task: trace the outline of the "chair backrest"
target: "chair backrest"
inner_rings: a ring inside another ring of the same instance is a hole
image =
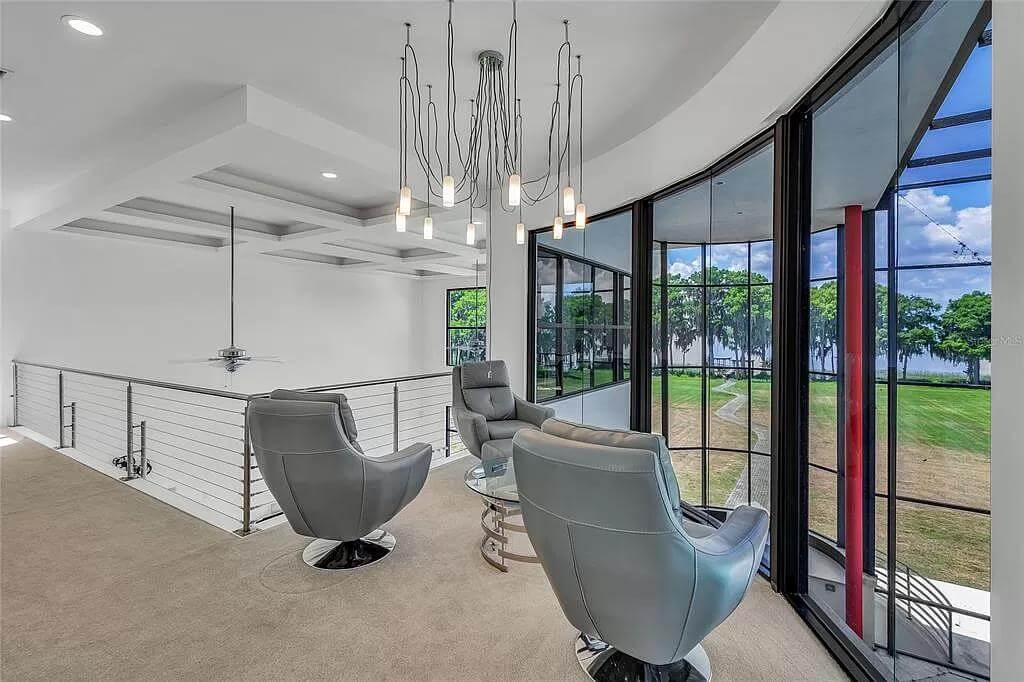
[[[264,480],[296,533],[312,537],[343,540],[355,539],[361,536],[359,525],[363,501],[364,476],[362,457],[344,433],[337,404],[333,402],[266,399],[257,399],[250,402],[248,409],[250,436],[255,457]]]
[[[597,433],[590,433],[589,442],[579,442],[540,431],[523,430],[514,439],[514,459],[518,490],[528,534],[566,617],[580,631],[600,639],[641,660],[657,664],[679,661],[737,606],[751,579],[754,549],[747,542],[744,546],[700,548],[702,540],[688,537],[672,504],[659,451],[645,447],[628,447],[640,442],[610,431],[602,444]],[[719,550],[725,559],[716,561]]]
[[[541,430],[551,435],[582,443],[591,443],[623,448],[639,449],[656,453],[659,464],[662,468],[671,506],[677,512],[681,507],[681,497],[670,454],[664,439],[661,435],[634,431],[601,428],[578,424],[555,418],[549,418],[541,425]]]
[[[514,397],[512,392],[506,363],[500,360],[466,363],[461,366],[453,368],[453,406],[481,414],[488,420],[503,420],[515,418],[516,413]]]
[[[318,393],[281,389],[276,389],[270,393],[270,399],[279,400],[320,401],[334,403],[339,411],[343,433],[358,452],[362,453],[363,449],[357,441],[358,432],[353,412],[344,393]]]

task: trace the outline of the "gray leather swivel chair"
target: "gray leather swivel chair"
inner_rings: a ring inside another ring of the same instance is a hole
[[[759,566],[768,533],[768,516],[764,510],[746,506],[735,509],[718,530],[683,520],[675,508],[660,453],[650,447],[651,435],[584,427],[549,419],[540,431],[522,431],[514,438],[514,463],[520,502],[528,534],[567,620],[581,632],[576,652],[582,666],[594,680],[697,680],[711,678],[710,664],[700,642],[731,614],[742,599]]]
[[[545,420],[554,416],[554,409],[530,403],[512,393],[507,367],[503,360],[466,363],[453,368],[452,375],[453,392],[452,411],[462,441],[473,455],[484,460],[512,456],[512,438],[522,429],[539,429]]]
[[[424,485],[431,460],[432,447],[425,443],[416,443],[386,457],[366,457],[356,440],[355,422],[345,396],[338,394],[319,394],[275,391],[270,399],[257,399],[250,402],[247,412],[251,441],[256,460],[264,480],[296,533],[317,539],[305,548],[302,558],[311,566],[324,569],[357,568],[381,559],[395,547],[395,537],[380,527],[416,497]]]

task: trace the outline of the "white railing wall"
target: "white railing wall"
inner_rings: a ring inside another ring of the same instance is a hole
[[[263,481],[249,447],[245,414],[248,401],[268,394],[244,394],[15,360],[13,371],[14,423],[83,462],[209,522],[244,535],[281,512]],[[342,392],[348,397],[359,431],[358,440],[368,456],[384,455],[418,441],[432,444],[435,462],[465,453],[450,416],[451,392],[450,376],[447,372],[299,389],[317,392]]]

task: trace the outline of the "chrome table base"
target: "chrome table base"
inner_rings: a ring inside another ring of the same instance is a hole
[[[484,533],[480,550],[483,557],[491,566],[506,573],[509,569],[508,562],[539,563],[539,559],[535,554],[526,534],[526,529],[521,520],[522,513],[518,504],[492,501],[484,499],[485,508],[481,515],[481,527]],[[509,519],[519,519],[518,523]]]
[[[575,641],[577,659],[586,674],[597,682],[706,682],[711,680],[711,671],[709,658],[701,645],[697,645],[685,658],[675,663],[664,665],[656,665],[644,662],[632,657],[597,639],[581,634]]]
[[[382,528],[364,537],[353,541],[342,541],[323,539],[316,539],[305,548],[302,556],[306,564],[314,568],[326,570],[338,570],[359,568],[376,562],[387,556],[396,546],[396,538]]]

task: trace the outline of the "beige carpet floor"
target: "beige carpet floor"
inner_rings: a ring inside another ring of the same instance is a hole
[[[500,575],[478,556],[480,501],[461,483],[468,459],[432,470],[423,494],[386,527],[399,538],[395,554],[374,567],[346,573],[320,573],[306,567],[299,556],[306,541],[284,525],[240,539],[203,523],[30,440],[0,448],[0,672],[4,680],[105,679],[585,680],[572,652],[574,632],[563,617],[539,566],[522,565]],[[786,603],[758,578],[742,606],[704,642],[717,680],[834,680],[846,677]]]

